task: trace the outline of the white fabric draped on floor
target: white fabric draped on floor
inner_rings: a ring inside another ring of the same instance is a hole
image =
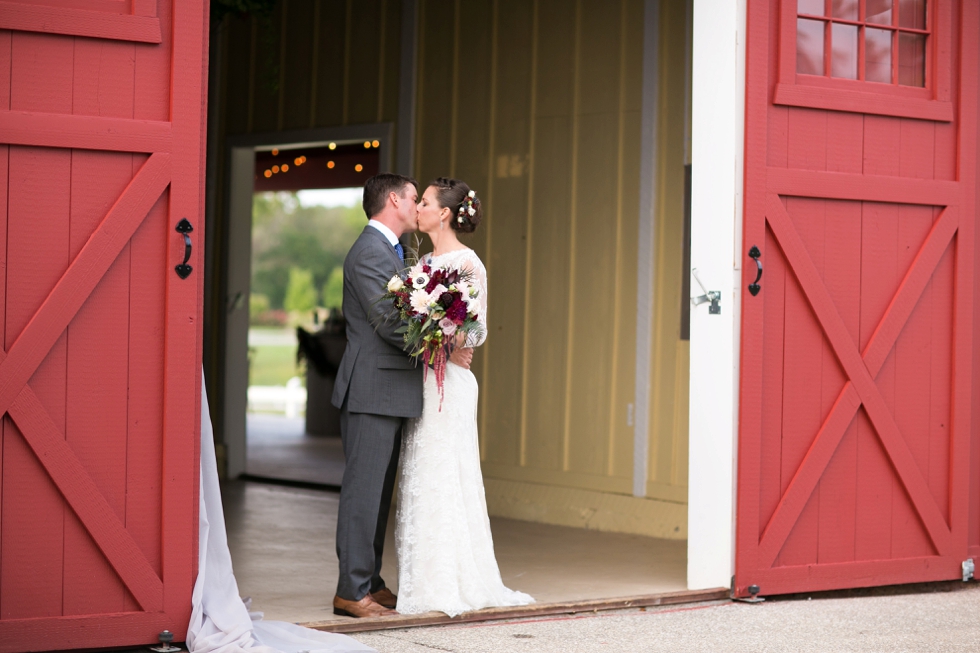
[[[199,545],[199,571],[192,597],[192,612],[186,640],[189,653],[237,653],[242,650],[251,653],[378,653],[374,649],[344,635],[321,632],[285,622],[263,621],[261,613],[252,612],[240,598],[228,546],[217,471],[213,434],[205,388],[202,377],[201,426],[201,459]],[[324,550],[324,555],[332,555],[331,551]]]

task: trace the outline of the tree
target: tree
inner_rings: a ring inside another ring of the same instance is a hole
[[[323,288],[333,270],[342,264],[347,252],[367,223],[361,208],[347,207],[326,208],[321,206],[303,207],[299,205],[295,194],[283,192],[254,194],[252,222],[252,291],[268,296],[272,310],[283,308],[291,266],[312,271],[314,288]]]
[[[342,309],[343,297],[343,270],[342,266],[337,266],[332,271],[326,283],[323,287],[323,306],[328,309]]]
[[[284,301],[284,308],[288,311],[312,311],[317,305],[317,293],[313,281],[313,273],[308,270],[292,267],[289,271],[289,280]]]

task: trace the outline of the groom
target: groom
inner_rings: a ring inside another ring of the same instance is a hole
[[[347,323],[347,346],[338,373],[331,403],[341,409],[341,430],[346,466],[342,483],[336,537],[339,566],[338,586],[333,603],[335,614],[357,617],[393,616],[396,599],[380,576],[383,549],[400,448],[402,430],[407,418],[419,417],[422,412],[423,368],[403,350],[403,335],[394,332],[399,325],[386,314],[391,304],[378,302],[392,276],[404,267],[404,253],[398,238],[416,230],[418,192],[415,179],[395,174],[379,174],[367,180],[363,192],[363,208],[370,221],[349,251],[344,262],[343,312]],[[457,350],[450,360],[468,369],[473,350]]]

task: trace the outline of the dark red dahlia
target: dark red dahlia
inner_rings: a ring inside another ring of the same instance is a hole
[[[454,297],[454,293],[444,292],[439,298],[438,302],[444,309],[449,307],[453,304],[457,297]]]
[[[465,302],[458,300],[446,309],[446,316],[458,325],[463,323],[465,321],[467,313],[467,308]]]

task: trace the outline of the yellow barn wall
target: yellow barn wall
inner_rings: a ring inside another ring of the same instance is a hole
[[[633,429],[628,419],[634,398],[643,30],[644,0],[420,0],[415,174],[422,183],[442,174],[466,179],[485,201],[486,221],[470,241],[490,270],[490,335],[473,364],[481,387],[480,412],[481,446],[488,505],[492,514],[542,522],[676,538],[686,537],[688,343],[679,340],[685,136],[685,3],[662,2],[659,64],[656,235],[649,476],[646,499],[632,497]],[[378,122],[397,122],[401,8],[400,0],[282,0],[268,18],[227,18],[215,40],[221,63],[212,100],[215,119],[216,216],[224,216],[225,138],[230,135]],[[212,296],[223,297],[221,271],[228,254],[219,247],[227,226],[213,219]],[[205,360],[211,397],[221,397],[222,347],[210,346]],[[213,300],[208,308],[210,343],[220,342],[225,304]],[[216,433],[221,433],[220,408],[215,408]]]
[[[656,232],[655,322],[650,403],[651,414],[647,496],[687,503],[688,452],[689,341],[680,339],[683,269],[684,165],[689,158],[690,120],[690,86],[685,82],[689,71],[686,48],[689,42],[685,2],[663,2],[662,7],[660,41],[660,80],[658,128]]]

